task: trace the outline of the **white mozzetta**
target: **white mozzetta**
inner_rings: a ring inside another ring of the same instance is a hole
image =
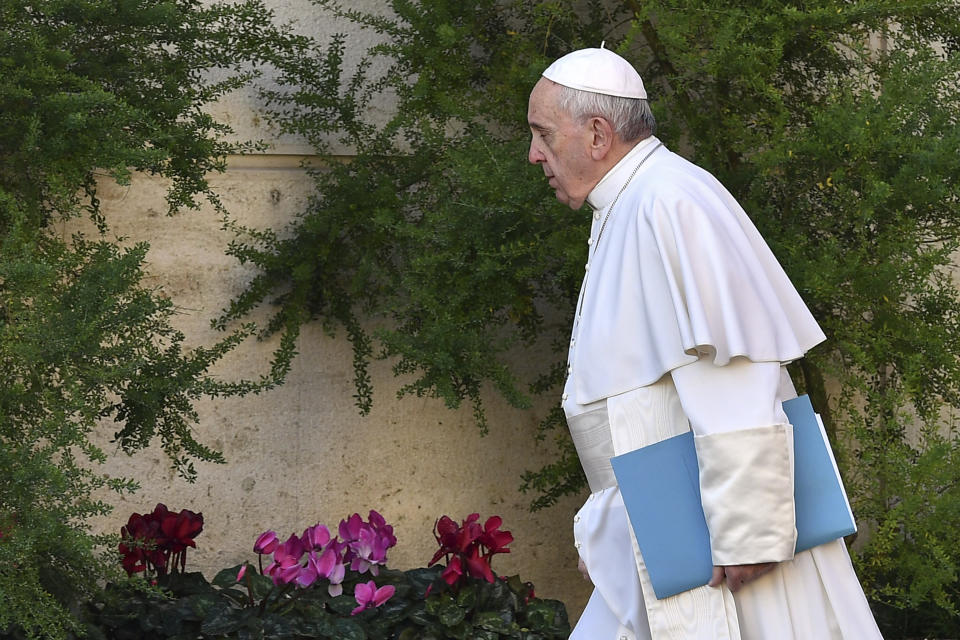
[[[591,245],[589,280],[585,281],[573,334],[580,357],[572,372],[574,400],[582,405],[652,383],[671,370],[697,361],[701,354],[709,355],[716,365],[724,365],[737,355],[755,362],[791,362],[825,338],[800,297],[745,212],[713,176],[661,146],[646,160],[611,211],[602,236]],[[592,191],[587,202],[601,211],[612,203],[623,184],[655,138],[649,138],[629,152]],[[588,354],[604,354],[602,360]]]

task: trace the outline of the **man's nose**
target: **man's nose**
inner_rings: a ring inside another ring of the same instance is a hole
[[[528,154],[528,161],[532,164],[539,164],[545,161],[545,156],[534,143],[532,140],[531,142]]]

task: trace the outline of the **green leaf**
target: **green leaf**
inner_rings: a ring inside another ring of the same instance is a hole
[[[187,596],[197,594],[210,594],[214,592],[210,585],[206,580],[202,573],[196,572],[192,572],[183,574],[177,573],[166,576],[166,579],[161,581],[161,585],[168,589],[177,596]]]
[[[477,589],[475,585],[471,584],[468,584],[463,587],[457,595],[456,601],[458,606],[466,610],[472,609],[476,606],[477,600]]]
[[[333,625],[334,633],[333,637],[339,640],[366,640],[367,636],[359,624],[351,620],[341,618],[334,621]]]
[[[451,600],[444,600],[439,606],[435,612],[438,617],[441,624],[447,627],[454,627],[462,622],[466,615],[467,611]]]
[[[556,600],[534,599],[529,602],[526,608],[524,626],[542,633],[548,637],[565,637],[569,633],[570,627],[567,617],[566,609],[562,602]]]
[[[329,600],[329,607],[336,613],[340,615],[350,615],[353,609],[357,607],[357,602],[354,596],[345,593],[339,596],[334,597]]]
[[[212,581],[213,585],[224,589],[234,587],[238,585],[237,576],[244,563],[232,567],[220,570],[215,576]],[[248,570],[252,570],[252,566]]]
[[[247,624],[248,620],[253,616],[253,610],[235,609],[230,605],[221,601],[210,610],[203,622],[201,627],[204,634],[213,636],[226,635],[236,631]]]
[[[506,634],[518,630],[518,626],[513,622],[512,616],[505,616],[499,612],[486,611],[477,613],[474,617],[473,620],[475,626],[495,633]]]

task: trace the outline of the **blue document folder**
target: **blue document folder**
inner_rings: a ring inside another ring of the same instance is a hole
[[[699,473],[692,431],[688,432],[610,459],[625,505],[657,597],[665,598],[708,583],[713,569],[708,531],[700,499]],[[855,532],[856,526],[820,417],[815,413],[808,397],[804,395],[783,403],[784,410],[793,426],[795,473],[794,493],[797,533],[796,551],[801,551]]]

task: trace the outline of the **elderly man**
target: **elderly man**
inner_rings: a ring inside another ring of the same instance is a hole
[[[530,95],[528,117],[532,137],[528,161],[541,165],[559,200],[576,209],[587,203],[593,211],[587,264],[572,331],[563,406],[592,494],[573,520],[581,567],[596,587],[571,637],[585,640],[668,638],[801,640],[881,637],[841,539],[795,555],[792,432],[781,403],[796,395],[785,367],[825,337],[743,209],[713,176],[668,150],[653,134],[655,126],[641,78],[626,60],[602,47],[572,52],[549,67]],[[701,491],[715,568],[711,584],[664,599],[656,599],[610,466],[610,457],[693,429],[700,468]]]

